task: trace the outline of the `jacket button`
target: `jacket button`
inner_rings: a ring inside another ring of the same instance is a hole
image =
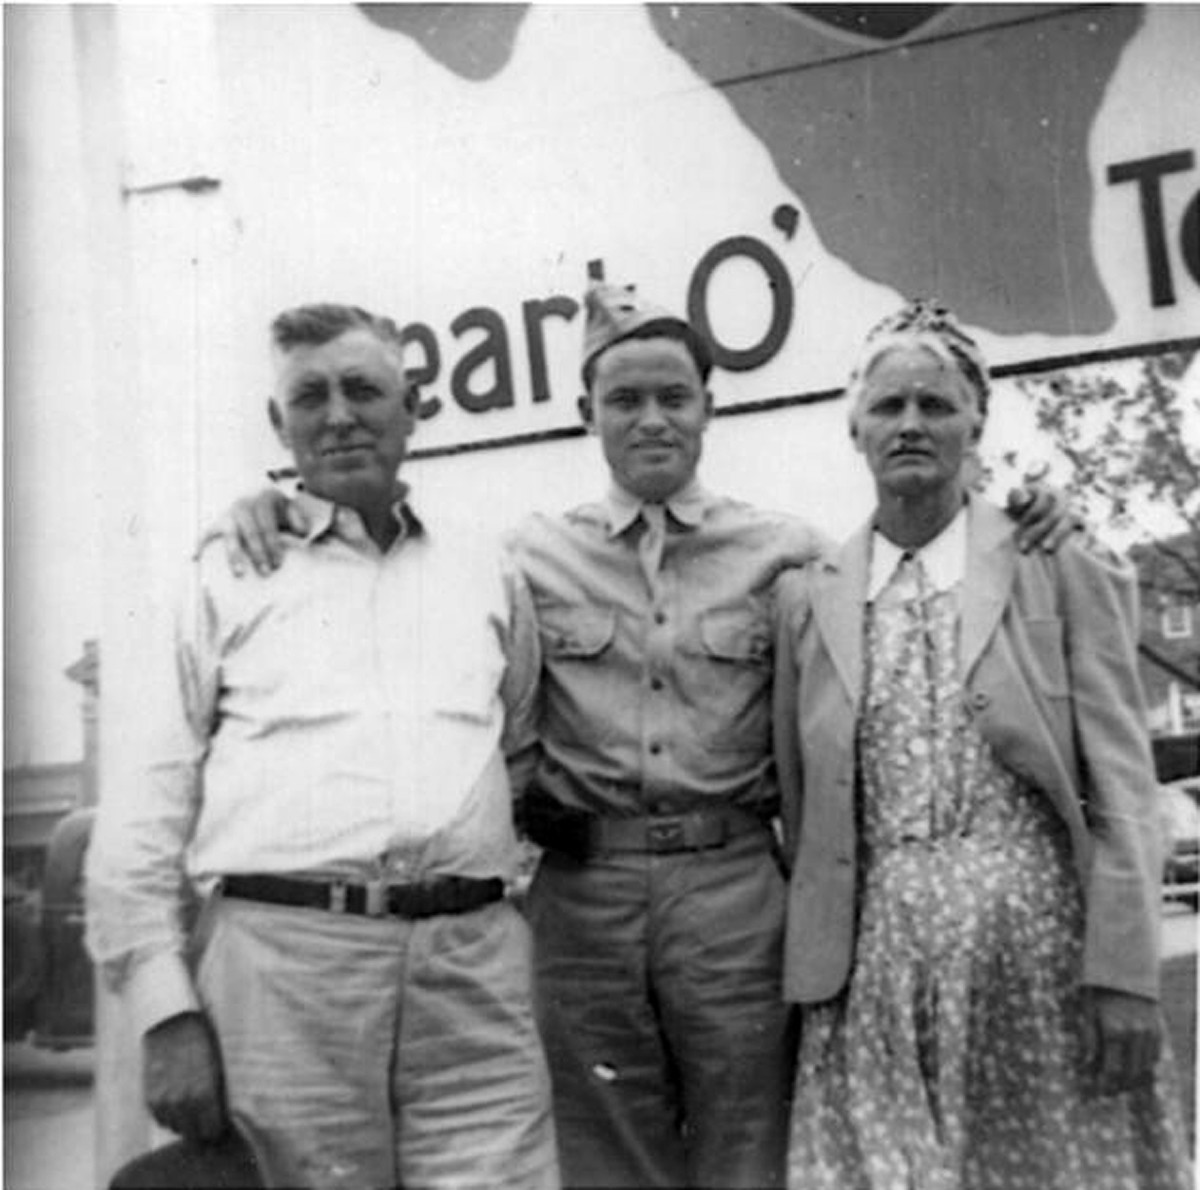
[[[982,691],[979,691],[972,694],[970,704],[974,709],[981,710],[987,707],[990,701],[990,696]]]

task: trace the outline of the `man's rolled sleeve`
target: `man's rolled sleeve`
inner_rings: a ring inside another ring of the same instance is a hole
[[[170,1018],[187,1012],[200,1011],[200,1006],[188,967],[178,952],[158,951],[143,960],[131,964],[126,985],[130,1014],[136,1035],[141,1036],[155,1026]]]
[[[109,989],[129,992],[140,1028],[196,1006],[186,963],[185,907],[189,898],[183,857],[199,810],[201,775],[215,704],[216,678],[211,613],[198,588],[193,567],[171,631],[148,634],[139,744],[148,760],[104,790],[86,860],[87,947]]]

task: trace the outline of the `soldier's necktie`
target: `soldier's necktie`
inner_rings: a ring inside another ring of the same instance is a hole
[[[662,557],[666,532],[664,505],[647,503],[642,505],[641,514],[643,529],[637,545],[640,564],[648,583],[651,587],[655,586]]]

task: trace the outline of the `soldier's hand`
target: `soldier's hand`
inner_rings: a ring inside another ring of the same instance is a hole
[[[1071,508],[1061,491],[1035,480],[1027,480],[1021,487],[1012,489],[1008,494],[1006,511],[1017,523],[1017,544],[1022,553],[1039,548],[1051,554],[1075,532],[1085,529],[1085,525],[1079,514]]]
[[[202,537],[201,546],[217,538],[223,542],[229,567],[235,576],[241,576],[249,566],[261,575],[267,575],[280,565],[286,545],[286,533],[301,537],[309,528],[308,518],[299,506],[276,488],[265,488],[253,496],[240,498]]]
[[[1144,1084],[1149,1080],[1159,1056],[1161,1041],[1161,1026],[1157,1002],[1140,996],[1102,988],[1086,989],[1085,1024],[1089,1065],[1096,1078],[1098,1090],[1103,1094],[1116,1094]]]
[[[147,1031],[143,1039],[143,1069],[145,1098],[150,1114],[159,1124],[193,1142],[213,1142],[225,1133],[228,1124],[219,1051],[207,1020],[200,1013],[190,1012],[172,1017]]]

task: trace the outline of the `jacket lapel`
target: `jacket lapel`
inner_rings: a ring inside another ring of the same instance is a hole
[[[967,557],[962,596],[962,619],[960,649],[961,676],[965,682],[997,628],[1015,577],[1016,552],[1012,523],[1006,514],[988,503],[972,497],[968,503]]]
[[[852,704],[857,706],[862,684],[863,608],[867,583],[871,526],[868,522],[844,544],[831,561],[825,563],[813,596],[813,611],[823,640]]]

